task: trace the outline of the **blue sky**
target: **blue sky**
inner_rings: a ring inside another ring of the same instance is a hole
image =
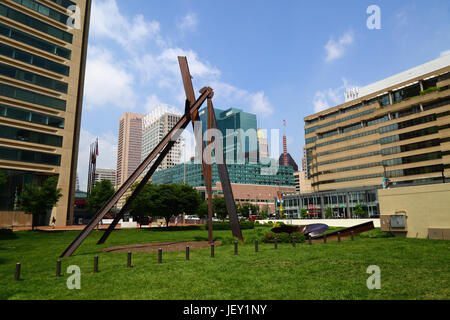
[[[450,52],[450,4],[449,0],[423,1],[343,1],[274,1],[252,0],[241,1],[169,0],[93,0],[78,171],[82,190],[86,186],[89,144],[99,137],[100,153],[97,167],[116,169],[118,120],[123,112],[148,113],[157,103],[166,103],[183,110],[184,94],[176,59],[177,55],[186,55],[194,78],[194,85],[197,90],[206,85],[215,89],[214,105],[219,108],[235,107],[257,114],[259,128],[282,130],[283,119],[287,120],[288,150],[300,166],[304,140],[303,117],[343,102],[345,90],[357,86],[363,86],[434,59]],[[370,15],[365,12],[369,5],[379,5],[381,12],[381,30],[368,30],[366,22]]]

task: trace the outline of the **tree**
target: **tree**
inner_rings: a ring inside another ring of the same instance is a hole
[[[57,203],[62,196],[60,188],[57,188],[58,176],[53,176],[46,179],[42,186],[28,185],[24,185],[24,189],[19,199],[21,208],[24,212],[28,214],[32,214],[32,230],[34,231],[36,225],[42,216],[45,216],[49,210],[51,210]]]
[[[217,197],[217,196],[213,198],[213,210],[216,214],[219,219],[225,220],[228,214],[228,212],[226,206],[226,202],[224,197]]]
[[[331,207],[327,207],[325,211],[325,217],[328,218],[332,218],[333,214],[333,211]]]
[[[139,193],[131,204],[128,213],[132,216],[134,220],[139,222],[140,226],[142,220],[151,216],[151,213],[155,211],[154,206],[154,202],[151,200],[153,196],[157,191],[157,187],[151,184],[146,184],[140,193]],[[138,185],[137,183],[130,188],[134,191]],[[127,201],[131,196],[131,195],[127,197]]]
[[[304,208],[302,208],[300,212],[300,214],[301,218],[306,219],[308,215],[307,212],[308,211]]]
[[[90,212],[94,214],[98,212],[114,194],[115,192],[113,187],[111,181],[107,180],[102,180],[102,181],[95,183],[90,193],[87,198],[87,205]]]
[[[151,192],[149,201],[151,202],[150,209],[151,207],[152,212],[150,212],[151,216],[156,217],[163,217],[166,221],[166,225],[168,228],[170,220],[173,216],[177,216],[183,213],[189,215],[193,215],[197,213],[201,200],[200,196],[196,189],[186,184],[167,184],[163,185],[155,186],[154,192]]]
[[[357,216],[359,218],[363,217],[367,214],[366,213],[363,208],[362,208],[360,204],[357,204],[355,207],[354,212],[353,212],[355,216]]]
[[[208,216],[208,202],[206,200],[201,202],[196,212],[196,215],[200,218],[204,218]]]

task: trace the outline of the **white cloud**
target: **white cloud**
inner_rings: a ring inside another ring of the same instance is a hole
[[[323,90],[317,91],[313,99],[314,112],[319,112],[342,103],[344,102],[344,94],[348,91],[359,86],[350,84],[348,80],[342,77],[343,84],[336,88],[330,88]]]
[[[227,83],[222,82],[218,81],[215,81],[210,84],[214,90],[216,99],[228,107],[232,107],[234,106],[243,108],[251,112],[263,117],[269,116],[273,114],[274,110],[268,98],[263,91],[253,93],[246,90],[235,87]]]
[[[447,56],[445,55],[450,55],[450,49],[448,50],[446,50],[440,53],[440,57]]]
[[[332,37],[325,46],[325,47],[327,54],[326,61],[329,62],[333,60],[337,59],[344,55],[345,52],[348,46],[353,43],[354,39],[353,32],[349,31],[340,37],[338,41],[335,41]]]
[[[90,145],[96,141],[97,136],[81,127],[80,134],[80,138],[78,158],[78,165],[77,169],[80,185],[80,189],[86,191],[87,187],[87,180],[89,164]],[[116,169],[117,147],[117,137],[111,133],[105,133],[98,137],[99,153],[96,167],[104,169]]]
[[[120,108],[129,109],[134,108],[136,101],[136,96],[133,91],[133,84],[134,80],[132,75],[122,66],[116,61],[110,51],[104,48],[94,47],[90,47],[87,61],[85,89],[86,107],[88,109],[96,107],[110,106],[112,105]]]
[[[142,45],[147,40],[151,38],[158,40],[160,28],[159,22],[155,21],[146,21],[142,15],[137,15],[133,17],[131,21],[127,20],[121,13],[117,5],[116,0],[95,0],[92,5],[91,24],[90,31],[93,36],[108,38],[116,41],[126,48],[130,49],[134,47],[134,44]]]
[[[157,106],[163,103],[161,101],[155,94],[151,94],[151,95],[147,97],[145,105],[145,109],[148,114],[151,110],[152,110]]]
[[[181,30],[183,32],[191,30],[193,30],[197,27],[198,23],[198,19],[196,14],[194,13],[189,13],[181,19],[177,24],[177,28]]]

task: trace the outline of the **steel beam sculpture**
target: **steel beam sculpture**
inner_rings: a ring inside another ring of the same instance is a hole
[[[186,57],[178,57],[181,72],[186,96],[185,113],[178,122],[139,166],[125,182],[105,204],[83,230],[65,250],[60,257],[69,257],[81,244],[84,240],[101,220],[132,185],[153,160],[155,160],[150,169],[132,193],[120,211],[116,216],[97,244],[103,244],[129,208],[132,202],[142,190],[164,158],[176,142],[187,125],[192,122],[194,130],[198,130],[197,134],[201,137],[201,142],[197,140],[197,150],[201,160],[203,174],[208,196],[208,228],[209,242],[213,243],[212,232],[212,168],[211,161],[205,164],[203,152],[205,148],[205,143],[203,139],[203,133],[198,112],[203,103],[207,100],[208,125],[208,129],[217,129],[217,125],[212,102],[212,98],[214,94],[212,89],[208,87],[204,87],[200,92],[200,97],[196,99],[188,66]],[[242,234],[240,228],[228,173],[225,162],[221,163],[217,163],[217,165],[228,212],[233,236],[243,241]],[[223,154],[223,150],[216,150],[216,154],[219,153]],[[197,127],[193,124],[197,121]],[[212,141],[208,138],[208,144]]]

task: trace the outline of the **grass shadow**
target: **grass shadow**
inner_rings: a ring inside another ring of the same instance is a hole
[[[16,239],[18,238],[16,234],[10,229],[0,229],[0,240],[9,240]]]

